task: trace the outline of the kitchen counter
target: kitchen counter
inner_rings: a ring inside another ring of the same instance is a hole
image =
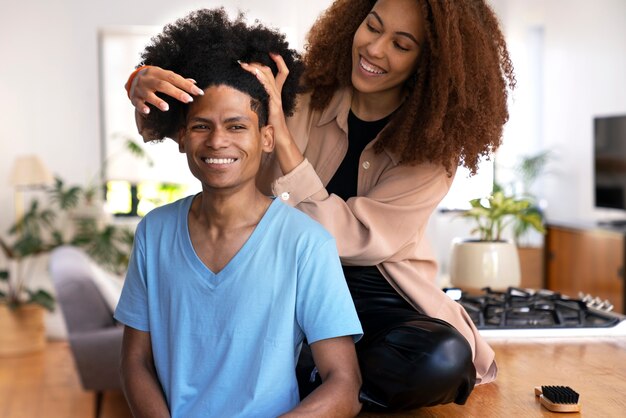
[[[360,413],[359,418],[476,417],[480,418],[525,417],[599,417],[603,418],[622,417],[626,406],[626,337],[611,338],[543,339],[522,340],[488,339],[495,351],[499,367],[499,374],[496,382],[476,387],[465,406],[450,404],[393,414]],[[0,358],[0,418],[19,418],[44,416],[48,418],[81,418],[93,416],[93,393],[83,391],[75,371],[69,345],[65,342],[50,342],[44,352],[12,358]],[[557,385],[570,386],[580,394],[581,414],[558,414],[547,411],[534,396],[534,386]],[[131,418],[130,413],[120,392],[106,393],[101,418]]]
[[[584,415],[588,417],[622,417],[626,407],[626,337],[615,337],[611,338],[598,338],[558,339],[540,338],[521,341],[517,340],[495,339],[489,341],[496,354],[499,372],[496,382],[476,387],[466,405],[447,404],[403,413],[389,414],[362,413],[358,416],[363,418],[472,417],[544,417],[561,416],[574,417]],[[553,385],[569,386],[580,394],[581,413],[560,414],[551,412],[544,408],[534,396],[534,386]]]

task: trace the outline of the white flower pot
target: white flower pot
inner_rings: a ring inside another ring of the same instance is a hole
[[[498,242],[456,239],[453,243],[450,262],[450,280],[452,285],[464,289],[480,289],[488,286],[496,290],[503,290],[510,286],[518,287],[521,282],[521,275],[519,259],[516,245],[511,242],[500,241]]]

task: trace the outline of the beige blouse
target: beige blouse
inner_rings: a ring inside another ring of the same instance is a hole
[[[377,138],[368,144],[360,156],[357,195],[345,201],[336,195],[329,195],[325,188],[346,154],[348,145],[347,121],[351,100],[351,88],[337,92],[325,111],[312,111],[308,105],[310,97],[306,95],[299,97],[298,112],[288,120],[290,131],[306,159],[290,173],[283,176],[272,153],[265,158],[258,180],[259,187],[266,193],[274,195],[303,211],[322,224],[336,239],[339,254],[344,265],[375,265],[394,288],[410,303],[430,316],[442,319],[454,326],[469,342],[472,348],[477,375],[477,384],[492,381],[498,373],[493,351],[480,335],[468,315],[460,305],[449,298],[435,283],[437,264],[424,234],[431,215],[450,188],[452,180],[441,165],[425,163],[414,166],[399,165],[399,157],[389,152],[375,153],[372,147]]]

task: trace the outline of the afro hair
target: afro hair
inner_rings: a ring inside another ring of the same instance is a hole
[[[486,0],[415,0],[415,4],[422,8],[425,19],[426,41],[419,58],[417,70],[407,83],[407,96],[403,106],[396,112],[374,146],[375,151],[380,152],[384,149],[400,155],[403,164],[417,164],[427,162],[441,163],[451,175],[459,163],[475,174],[482,156],[489,157],[501,145],[503,126],[508,119],[507,97],[517,84],[504,36],[500,28],[498,18]],[[329,8],[321,15],[308,33],[306,53],[304,59],[306,70],[300,82],[312,92],[311,105],[314,109],[324,109],[338,88],[351,85],[352,55],[353,38],[358,27],[376,4],[376,0],[335,0]]]
[[[241,68],[238,62],[256,62],[269,67],[276,76],[277,66],[269,55],[270,52],[281,55],[290,71],[282,90],[282,102],[285,115],[292,116],[296,105],[296,96],[299,91],[298,83],[304,67],[297,52],[289,47],[284,35],[257,22],[253,25],[249,25],[244,21],[245,17],[241,12],[236,18],[231,20],[223,8],[197,10],[171,24],[166,25],[161,33],[154,37],[141,55],[142,61],[139,65],[147,65],[158,66],[194,80],[201,89],[217,85],[226,85],[251,96],[252,100],[251,106],[259,117],[260,126],[267,125],[269,97],[265,89],[255,76]],[[165,95],[158,95],[169,104],[168,112],[152,111],[145,118],[144,127],[149,134],[149,140],[160,140],[166,138],[173,138],[184,121],[187,105]]]

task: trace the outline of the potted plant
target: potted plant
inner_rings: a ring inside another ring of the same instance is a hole
[[[516,222],[520,223],[541,233],[545,232],[542,215],[533,209],[533,201],[528,198],[518,198],[504,193],[500,188],[496,187],[491,196],[483,199],[474,199],[470,201],[471,208],[460,215],[473,221],[474,227],[471,232],[479,237],[472,239],[458,239],[453,243],[452,254],[450,262],[450,279],[453,285],[458,287],[476,289],[488,286],[495,288],[505,288],[509,286],[519,286],[521,277],[519,258],[516,245],[512,240],[506,240],[503,233]]]
[[[45,331],[43,316],[46,310],[53,311],[55,307],[54,297],[43,288],[34,288],[33,283],[35,266],[54,248],[67,244],[83,248],[97,264],[117,275],[121,275],[126,269],[134,238],[134,231],[126,227],[104,222],[102,218],[103,211],[97,207],[99,194],[104,192],[103,178],[108,162],[114,155],[105,160],[100,170],[86,186],[66,186],[63,180],[57,177],[54,186],[46,191],[48,199],[44,202],[36,199],[31,202],[28,210],[8,231],[10,239],[0,238],[1,251],[9,262],[9,269],[0,269],[0,342],[0,356],[29,352],[41,349],[45,343]],[[139,144],[128,136],[120,136],[124,142],[119,152],[129,152],[134,158],[146,160],[149,166],[154,163]]]
[[[2,287],[0,291],[0,338],[0,356],[26,353],[42,349],[45,343],[44,310],[52,311],[54,307],[54,297],[44,289],[31,289],[29,285],[32,270],[39,255],[47,251],[53,245],[53,241],[48,242],[43,239],[43,233],[54,223],[55,213],[50,209],[41,209],[37,201],[33,201],[30,208],[20,220],[10,229],[9,233],[17,236],[12,245],[0,238],[0,244],[5,256],[10,262],[9,269],[0,271],[0,278]]]
[[[81,218],[77,220],[73,220],[72,213],[85,197],[85,189],[78,186],[66,187],[63,181],[57,177],[54,187],[47,191],[48,199],[45,205],[38,199],[33,200],[26,212],[8,231],[10,239],[0,238],[0,246],[5,257],[9,262],[9,268],[0,272],[0,356],[25,353],[42,349],[45,343],[44,310],[53,311],[55,307],[54,297],[43,288],[34,288],[33,284],[35,267],[48,252],[61,245],[68,244],[79,246],[85,249],[98,264],[119,275],[126,267],[134,236],[131,230],[114,225],[101,225],[98,219]]]

